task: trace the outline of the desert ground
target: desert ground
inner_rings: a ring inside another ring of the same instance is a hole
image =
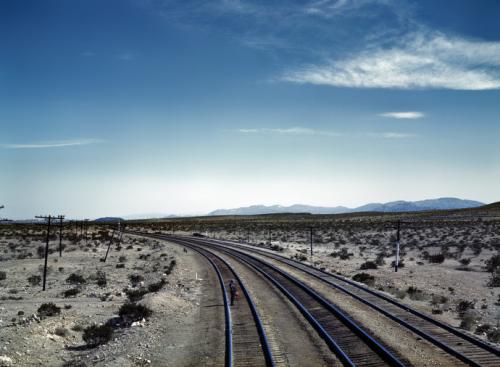
[[[112,231],[90,228],[87,240],[69,233],[63,243],[63,255],[59,257],[57,236],[51,238],[46,291],[42,291],[45,226],[10,226],[2,228],[0,239],[2,250],[0,261],[3,278],[0,282],[0,354],[5,365],[28,366],[85,366],[90,365],[123,366],[158,365],[200,365],[207,360],[217,363],[223,355],[224,344],[216,345],[224,336],[223,323],[215,309],[201,308],[200,304],[213,301],[220,295],[207,288],[200,280],[215,276],[190,253],[185,253],[181,247],[163,242],[124,235],[119,246],[116,238],[105,263],[99,260],[104,258]]]
[[[107,223],[90,223],[86,237],[78,227],[67,224],[63,229],[62,258],[58,251],[58,230],[55,226],[50,238],[46,292],[42,287],[46,227],[42,224],[5,224],[0,226],[0,352],[3,365],[36,366],[59,366],[222,365],[224,356],[224,322],[214,272],[199,256],[174,243],[124,234],[120,242],[115,233],[107,260],[103,262],[116,225]],[[490,214],[473,216],[371,215],[330,216],[286,215],[247,217],[193,218],[126,222],[127,229],[179,235],[199,235],[242,242],[308,263],[320,268],[364,283],[434,317],[498,345],[500,341],[500,286],[499,282],[500,216]],[[397,273],[393,268],[397,220],[401,220],[401,265]],[[310,255],[310,227],[313,228],[313,256]]]

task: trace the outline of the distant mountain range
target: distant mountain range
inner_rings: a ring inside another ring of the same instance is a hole
[[[405,212],[435,210],[447,210],[454,209],[473,208],[485,205],[485,204],[477,201],[454,198],[440,198],[417,201],[396,201],[385,203],[372,203],[354,208],[348,208],[343,206],[327,207],[314,206],[297,204],[289,206],[271,205],[273,206],[256,205],[232,209],[218,209],[209,213],[210,216],[223,215],[255,215],[266,214],[289,213],[331,214],[337,214],[359,212]]]

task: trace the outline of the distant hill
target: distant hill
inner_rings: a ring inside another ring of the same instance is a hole
[[[449,210],[456,209],[473,208],[482,206],[485,204],[477,201],[466,200],[455,198],[440,198],[436,199],[432,199],[410,202],[412,201],[397,201],[385,203],[375,203],[369,204],[350,210],[352,212],[364,212],[368,211],[381,212],[409,212],[414,211],[437,210]]]
[[[300,213],[323,214],[337,214],[346,212],[350,209],[341,206],[335,207],[320,207],[298,204],[286,207],[287,206],[275,205],[271,206],[257,205],[232,209],[219,209],[211,212],[207,215],[254,215],[267,214],[290,213]]]
[[[439,198],[417,201],[397,201],[385,203],[371,203],[355,208],[349,208],[341,206],[331,207],[321,207],[297,204],[290,206],[271,205],[273,206],[256,205],[232,209],[220,209],[213,211],[208,214],[212,216],[219,215],[255,215],[266,214],[289,213],[331,214],[337,214],[359,212],[407,212],[433,210],[446,210],[481,207],[485,204],[477,201],[454,198]]]
[[[492,211],[500,211],[500,202],[496,202],[486,205],[483,206],[479,208],[477,208],[481,210]]]
[[[124,221],[124,219],[119,217],[101,217],[103,218],[99,218],[95,219],[95,222],[120,222]]]

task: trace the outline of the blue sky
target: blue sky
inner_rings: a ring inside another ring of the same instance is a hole
[[[6,206],[0,215],[20,219],[43,213],[62,213],[74,218],[149,213],[203,213],[218,208],[260,204],[362,205],[366,203],[454,196],[490,202],[500,200],[500,30],[498,1],[404,1],[378,0],[250,1],[86,0],[0,1],[0,203]]]

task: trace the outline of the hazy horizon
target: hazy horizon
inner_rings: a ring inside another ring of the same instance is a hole
[[[75,220],[88,219],[92,220],[102,218],[121,218],[126,220],[139,219],[151,219],[173,217],[190,217],[205,216],[209,215],[213,212],[221,210],[226,210],[241,209],[253,207],[258,207],[262,206],[267,207],[280,206],[285,208],[296,205],[301,206],[309,206],[317,208],[335,208],[342,207],[348,209],[355,209],[361,206],[372,204],[384,204],[401,201],[408,202],[412,202],[424,200],[445,199],[451,199],[448,197],[443,197],[439,198],[426,198],[415,200],[397,200],[385,202],[381,202],[375,201],[362,203],[361,205],[352,206],[338,205],[313,205],[306,203],[298,203],[298,202],[286,205],[275,203],[265,204],[255,203],[238,207],[223,207],[213,208],[207,211],[189,212],[169,212],[165,211],[151,212],[121,213],[103,213],[103,214],[91,217],[83,216],[66,216],[66,220]],[[33,220],[35,215],[28,217],[14,217],[8,218],[14,220]],[[476,201],[476,200],[468,198],[450,198],[453,199]],[[485,206],[498,201],[492,202],[482,202]],[[56,215],[56,211],[49,214],[53,214]]]
[[[151,213],[188,214],[253,205],[296,204],[355,207],[373,202],[410,201],[442,197],[455,197],[490,203],[500,200],[500,30],[498,1],[395,1],[389,0],[275,1],[271,2],[238,0],[168,2],[128,0],[71,2],[59,0],[17,2],[10,0],[0,2],[0,40],[3,46],[0,61],[0,196],[0,218],[27,219],[39,214],[64,214],[69,217],[90,218]]]

